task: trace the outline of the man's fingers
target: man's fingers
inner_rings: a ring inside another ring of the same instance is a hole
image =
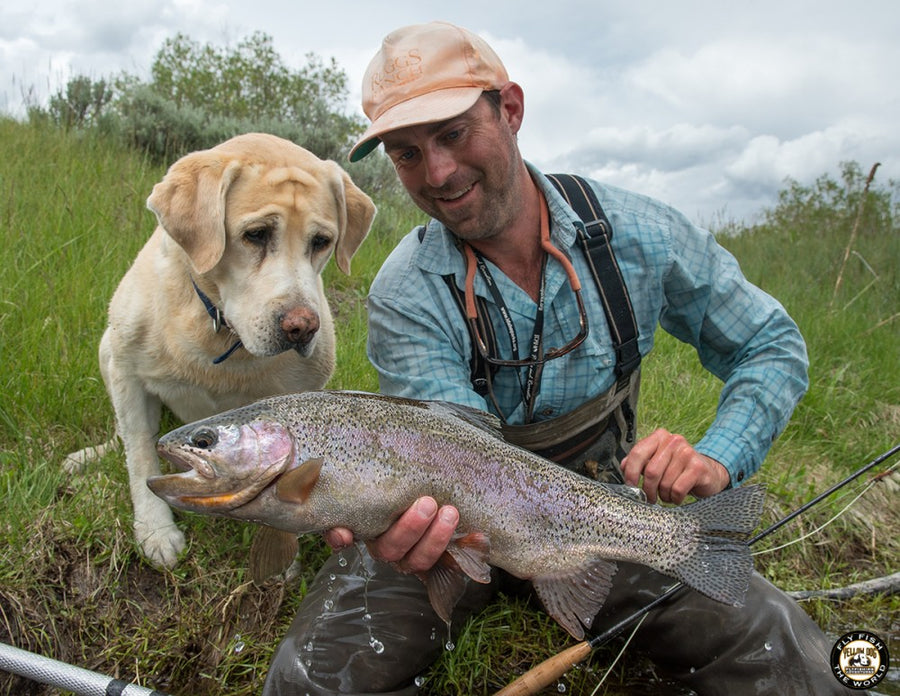
[[[420,573],[429,570],[440,558],[454,534],[459,521],[459,514],[456,508],[449,505],[440,507],[433,498],[426,496],[415,501],[390,528],[378,537],[367,541],[367,546],[372,557],[383,562],[393,563],[401,572]],[[324,533],[325,540],[336,551],[352,545],[354,538],[352,532],[344,528],[333,528]]]
[[[697,480],[698,468],[693,460],[697,454],[682,435],[672,434],[667,441],[659,459],[657,474],[657,489],[659,498],[666,502],[680,504],[695,485]]]
[[[394,564],[401,572],[414,573],[425,572],[435,564],[444,552],[455,531],[459,521],[459,512],[451,505],[440,507],[432,497],[424,497],[417,500],[395,523],[378,538],[367,542],[371,554],[376,559]]]
[[[324,537],[327,544],[335,551],[339,551],[350,546],[353,542],[353,533],[349,530],[345,528],[333,528],[324,532]]]
[[[440,508],[427,530],[420,539],[397,565],[401,571],[409,573],[418,573],[426,571],[434,565],[445,551],[454,534],[459,521],[458,511],[453,506],[445,506]]]
[[[659,431],[656,431],[649,436],[638,441],[622,461],[621,466],[626,484],[633,486],[638,486],[646,464],[652,456],[656,449],[656,442],[659,436]]]
[[[382,561],[394,563],[401,560],[416,544],[423,536],[437,513],[438,507],[436,501],[430,497],[424,497],[415,501],[392,526],[376,539],[367,543],[374,558]]]
[[[626,483],[634,486],[641,485],[650,503],[655,503],[658,497],[665,494],[665,490],[660,491],[665,475],[675,473],[669,471],[673,456],[678,449],[680,436],[674,435],[663,429],[658,429],[649,436],[638,442],[625,459],[623,463],[623,471],[626,477]]]
[[[720,474],[725,469],[720,464],[697,453],[684,436],[662,429],[658,429],[638,442],[621,463],[626,484],[641,485],[649,502],[654,503],[659,499],[680,505],[689,494],[710,494],[719,490],[727,484],[727,476],[724,484],[719,484]]]

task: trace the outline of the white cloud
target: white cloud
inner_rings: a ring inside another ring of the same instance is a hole
[[[891,78],[892,57],[900,62],[900,55],[894,48],[886,55],[879,47],[861,43],[854,44],[828,36],[797,36],[790,41],[748,40],[713,41],[688,54],[671,49],[656,53],[629,71],[629,80],[636,89],[646,91],[648,97],[691,119],[713,119],[718,122],[743,123],[753,128],[794,132],[828,122],[841,114],[851,113],[866,102],[880,101]]]
[[[881,141],[863,135],[864,129],[839,124],[789,140],[782,140],[770,135],[758,136],[749,141],[741,154],[727,168],[726,173],[733,182],[757,182],[777,186],[788,178],[809,182],[825,172],[835,171],[840,161],[857,160],[863,168],[867,168],[876,162]],[[896,140],[888,149],[896,150],[898,143]]]
[[[739,149],[748,136],[747,130],[742,126],[720,127],[708,124],[677,123],[665,128],[657,129],[645,124],[621,127],[602,127],[591,130],[587,135],[586,144],[593,157],[601,156],[616,161],[631,161],[648,164],[663,169],[682,169],[695,166],[701,162],[720,157],[724,154]]]

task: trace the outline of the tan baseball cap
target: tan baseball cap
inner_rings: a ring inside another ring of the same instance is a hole
[[[473,106],[483,91],[500,89],[510,81],[502,61],[486,42],[466,29],[444,22],[432,22],[400,28],[384,38],[381,48],[367,68],[362,87],[362,107],[372,123],[349,153],[349,161],[359,161],[378,146],[382,134],[403,127],[446,120],[464,112]]]

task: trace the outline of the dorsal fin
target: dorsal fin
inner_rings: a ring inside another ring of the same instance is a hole
[[[323,458],[313,458],[303,462],[296,468],[288,471],[281,475],[276,483],[275,490],[276,497],[281,501],[301,504],[305,503],[318,480],[324,460]]]
[[[442,416],[456,418],[476,427],[499,439],[503,439],[500,420],[492,414],[474,407],[441,400],[420,400],[403,397],[367,392],[348,390],[332,390],[326,392],[339,396],[350,396],[356,398],[362,398],[431,410]]]
[[[476,427],[490,435],[502,440],[501,423],[497,417],[490,413],[470,406],[437,400],[422,401],[428,409],[445,416],[453,417]]]

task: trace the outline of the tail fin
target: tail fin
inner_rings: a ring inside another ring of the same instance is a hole
[[[696,550],[670,571],[684,583],[715,600],[735,606],[742,606],[753,570],[753,563],[747,540],[760,521],[766,488],[759,484],[725,491],[687,506],[682,510],[698,524]]]

